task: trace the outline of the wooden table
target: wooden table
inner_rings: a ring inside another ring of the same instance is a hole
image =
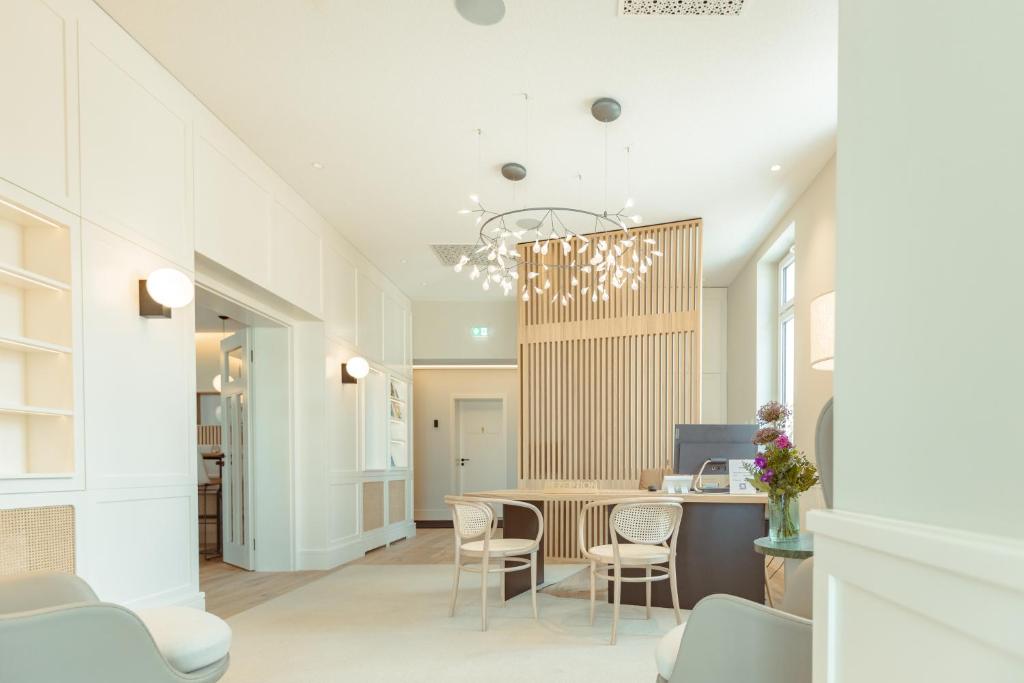
[[[764,560],[753,549],[753,541],[767,533],[764,507],[767,502],[766,494],[670,494],[637,490],[609,489],[513,489],[479,492],[466,495],[527,501],[544,511],[546,501],[589,501],[644,497],[676,498],[682,502],[684,511],[677,547],[677,578],[681,608],[690,609],[702,598],[715,593],[726,593],[763,603]],[[507,537],[532,538],[536,535],[536,518],[530,510],[508,505],[504,511],[504,533]],[[530,589],[528,572],[511,572],[506,575],[505,594],[506,599]],[[645,605],[645,590],[643,584],[624,583],[622,587],[622,604]],[[667,580],[653,583],[652,605],[671,608],[670,589]],[[544,582],[544,543],[542,538],[538,559],[537,585]],[[644,570],[624,570],[624,575],[638,574]]]

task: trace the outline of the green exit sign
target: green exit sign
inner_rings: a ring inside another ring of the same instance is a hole
[[[471,330],[472,336],[475,338],[487,338],[489,335],[489,327],[473,327]]]

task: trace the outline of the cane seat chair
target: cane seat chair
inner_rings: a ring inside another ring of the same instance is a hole
[[[596,603],[596,579],[601,578],[613,582],[613,617],[610,643],[616,644],[622,583],[646,583],[646,617],[651,617],[651,588],[654,581],[668,580],[677,623],[681,623],[676,575],[676,547],[683,511],[681,503],[676,498],[644,497],[590,502],[581,509],[578,528],[580,548],[584,557],[590,561],[590,624],[594,622]],[[588,547],[587,519],[592,516],[591,510],[612,506],[608,524],[610,543]],[[641,576],[623,576],[622,569],[642,568],[646,572]],[[628,542],[620,542],[620,537]]]
[[[521,501],[461,496],[446,496],[445,501],[452,511],[455,546],[454,574],[449,607],[449,617],[454,615],[461,571],[481,573],[481,630],[487,631],[487,600],[488,576],[492,573],[499,573],[501,600],[505,605],[505,575],[509,572],[529,569],[531,576],[530,584],[534,619],[538,618],[536,589],[537,577],[537,556],[544,529],[542,513],[535,505]],[[525,507],[537,516],[537,536],[531,539],[505,538],[494,538],[497,521],[493,505]]]

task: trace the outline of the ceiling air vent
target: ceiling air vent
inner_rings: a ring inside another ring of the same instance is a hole
[[[665,16],[688,15],[719,16],[739,14],[742,9],[744,0],[619,0],[619,15],[624,16]]]
[[[448,267],[454,267],[459,261],[464,254],[469,258],[468,265],[474,265],[483,266],[487,264],[487,252],[475,253],[478,245],[472,244],[434,244],[429,246],[442,265]]]

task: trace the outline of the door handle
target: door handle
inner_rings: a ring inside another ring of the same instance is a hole
[[[466,463],[470,461],[470,459],[468,458],[464,457],[460,458],[460,466],[465,466]]]

